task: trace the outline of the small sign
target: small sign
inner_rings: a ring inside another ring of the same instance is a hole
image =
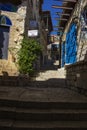
[[[38,36],[38,30],[28,30],[28,36],[30,37],[34,37]]]
[[[29,29],[34,30],[32,29],[37,29],[38,27],[37,21],[35,20],[30,20],[29,25]]]

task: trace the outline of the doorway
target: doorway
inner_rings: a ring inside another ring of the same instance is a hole
[[[0,26],[0,59],[8,59],[8,50],[9,36],[9,27],[5,26]]]

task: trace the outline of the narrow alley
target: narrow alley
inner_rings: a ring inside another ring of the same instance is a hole
[[[24,0],[0,0],[0,130],[87,130],[87,0]]]

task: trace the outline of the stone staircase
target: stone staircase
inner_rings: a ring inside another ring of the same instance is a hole
[[[16,76],[17,75],[12,76],[11,74],[11,76],[6,74],[2,75],[0,75],[0,86],[30,86],[34,87],[35,86],[40,87],[38,86],[42,87],[46,86],[44,87],[50,87],[48,86],[52,87],[65,86],[65,80],[66,82],[65,76],[65,72],[64,68],[60,68],[62,69],[52,70],[44,70],[43,72],[43,70],[38,73],[38,75],[37,75],[31,79],[29,77],[25,76],[20,76],[22,75]],[[55,85],[54,83],[55,81]]]
[[[0,130],[38,130],[36,129],[43,130],[87,130],[87,97],[85,97],[81,95],[69,90],[65,88],[65,89],[59,88],[61,89],[55,88],[32,88],[26,87],[28,88],[18,87],[4,87],[0,88]]]
[[[87,130],[87,97],[81,94],[69,89],[70,88],[66,86],[65,73],[64,69],[59,69],[57,70],[49,70],[41,72],[40,73],[37,77],[35,77],[34,81],[31,81],[28,77],[12,76],[5,75],[0,77],[0,130]]]
[[[58,69],[58,65],[56,62],[55,65],[50,63],[49,63],[42,67],[42,68],[38,74],[33,77],[32,76],[33,84],[31,81],[30,77],[21,75],[19,75],[18,71],[15,65],[14,64],[14,63],[7,62],[6,60],[0,60],[0,86],[33,86],[31,87],[35,86],[39,86],[44,87],[45,85],[47,88],[50,84],[52,88],[53,86],[56,87],[60,84],[60,86],[63,85],[64,87],[65,83],[66,73],[64,68]],[[55,81],[55,85],[54,83]]]
[[[56,70],[46,70],[48,71],[43,71],[38,74],[38,77],[37,75],[35,80],[38,81],[44,81],[54,78],[58,78],[58,71]]]
[[[39,72],[38,77],[37,75],[35,80],[38,81],[45,81],[53,78],[56,79],[65,79],[66,77],[66,72],[64,68],[59,68],[61,69],[51,70],[47,70]]]

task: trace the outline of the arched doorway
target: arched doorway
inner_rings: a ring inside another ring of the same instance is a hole
[[[8,50],[9,36],[10,27],[12,24],[11,20],[6,16],[2,15],[1,15],[0,18],[0,59],[7,59],[8,57]]]
[[[72,64],[76,62],[77,60],[77,24],[76,23],[72,23],[70,27],[69,31],[66,36],[66,45],[65,50],[66,48],[65,52],[66,50],[65,59],[66,64]]]

